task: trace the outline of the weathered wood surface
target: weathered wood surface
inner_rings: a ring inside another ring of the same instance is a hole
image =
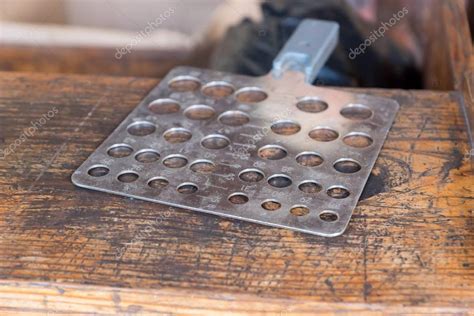
[[[69,47],[38,45],[33,36],[31,45],[16,45],[4,43],[0,43],[0,70],[5,71],[55,73],[94,74],[121,76],[163,77],[169,70],[178,65],[190,63],[190,57],[188,52],[183,52],[176,50],[134,50],[132,54],[125,54],[119,59],[115,58],[116,49],[96,47]]]
[[[418,42],[416,46],[421,50],[422,58],[422,66],[424,77],[424,88],[435,90],[461,90],[464,72],[469,68],[469,60],[472,53],[472,42],[469,27],[468,13],[465,0],[417,0],[405,2],[409,9],[408,20],[414,31]]]
[[[463,105],[466,118],[466,124],[469,125],[471,131],[470,140],[471,144],[470,147],[471,161],[474,166],[474,50],[472,55],[471,55],[469,67],[463,73],[461,91],[463,95]]]
[[[28,127],[52,110],[58,112],[30,136],[23,139],[0,163],[0,311],[5,312],[127,312],[198,313],[207,315],[221,312],[300,313],[345,311],[390,312],[453,312],[466,313],[474,308],[474,195],[473,173],[467,158],[468,144],[460,105],[461,93],[451,92],[370,90],[375,94],[395,98],[402,106],[348,229],[342,236],[329,239],[172,208],[73,187],[70,175],[96,148],[158,81],[149,79],[0,73],[0,144],[2,150],[9,149]]]

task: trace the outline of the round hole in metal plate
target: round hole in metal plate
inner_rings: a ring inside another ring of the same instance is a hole
[[[176,92],[183,92],[194,91],[200,88],[201,84],[200,80],[195,77],[186,75],[182,76],[178,76],[169,81],[168,85],[170,89]]]
[[[88,174],[93,177],[102,177],[106,175],[110,172],[110,170],[107,166],[101,165],[95,165],[88,169]]]
[[[192,183],[182,183],[177,187],[177,191],[182,194],[192,194],[198,191],[198,187],[196,184]]]
[[[290,209],[290,213],[295,216],[304,216],[308,214],[309,214],[309,209],[307,206],[303,205],[295,205]]]
[[[246,194],[239,192],[231,194],[228,198],[228,201],[233,204],[238,204],[238,205],[247,203],[249,200],[248,196]]]
[[[166,99],[158,99],[154,101],[151,102],[148,106],[148,108],[152,113],[160,115],[171,114],[176,113],[180,111],[180,104],[176,101],[172,99],[164,98]]]
[[[334,140],[338,138],[340,134],[336,131],[328,127],[316,127],[309,132],[308,136],[314,140],[322,142],[329,142]]]
[[[268,96],[266,92],[261,89],[257,87],[246,87],[241,89],[236,92],[236,98],[239,102],[246,103],[255,103],[264,101]]]
[[[150,188],[157,189],[161,189],[165,187],[169,184],[169,182],[166,178],[162,177],[154,177],[149,180],[147,184]]]
[[[344,158],[337,160],[334,164],[334,168],[339,172],[348,174],[355,173],[362,169],[360,163],[352,159],[348,159]]]
[[[362,120],[370,118],[373,114],[373,111],[368,107],[364,105],[360,104],[350,104],[340,110],[340,114],[344,117],[351,120]]]
[[[308,180],[306,181],[302,181],[298,186],[299,190],[305,193],[310,194],[314,194],[319,192],[322,190],[322,186],[318,183],[316,181]]]
[[[107,154],[112,157],[115,158],[123,158],[128,156],[132,154],[133,150],[134,149],[130,146],[126,144],[116,144],[111,146],[110,146],[107,151]]]
[[[164,132],[163,136],[166,141],[173,144],[186,142],[192,138],[192,133],[188,130],[184,128],[176,127],[178,128],[171,128]]]
[[[227,97],[233,94],[235,90],[233,86],[229,83],[224,81],[216,81],[206,84],[202,89],[202,93],[207,96],[216,99],[222,99]]]
[[[343,138],[343,142],[347,145],[351,147],[358,148],[363,148],[368,147],[373,143],[373,139],[368,135],[364,133],[357,132],[353,132],[348,134]]]
[[[222,149],[230,145],[230,140],[226,137],[222,135],[217,134],[213,134],[205,137],[201,140],[201,145],[206,148],[209,149]]]
[[[281,135],[292,135],[298,133],[301,129],[301,128],[300,124],[290,120],[281,120],[274,122],[271,126],[271,130],[275,133]]]
[[[331,197],[337,199],[343,199],[349,197],[350,193],[350,191],[346,188],[342,186],[332,186],[327,190],[327,194]]]
[[[261,181],[265,177],[263,172],[257,169],[251,168],[250,169],[246,169],[244,170],[239,173],[239,177],[242,181],[249,182],[253,182],[253,183]]]
[[[336,212],[332,211],[324,210],[326,211],[322,211],[319,215],[319,218],[323,221],[328,223],[332,223],[338,220],[338,215]]]
[[[292,183],[292,181],[290,177],[286,175],[282,174],[277,174],[269,177],[267,182],[272,186],[278,188],[284,188],[290,186]]]
[[[212,161],[206,160],[196,160],[190,165],[190,169],[194,172],[198,173],[207,174],[214,172],[216,167],[214,163]]]
[[[310,113],[318,113],[324,111],[328,108],[328,103],[316,97],[306,97],[302,99],[296,105],[299,110]]]
[[[169,155],[163,159],[163,163],[166,167],[171,168],[179,168],[183,167],[188,163],[188,159],[185,156],[181,155]]]
[[[322,164],[324,160],[323,159],[318,153],[314,152],[303,152],[299,154],[298,154],[296,158],[297,163],[303,166],[310,167],[314,167],[318,166]]]
[[[134,136],[146,136],[151,134],[155,132],[156,128],[155,125],[149,122],[145,121],[138,121],[129,125],[127,128],[128,133]]]
[[[273,160],[277,160],[285,158],[287,155],[287,151],[284,147],[277,145],[268,145],[261,147],[258,151],[258,156],[263,159]]]
[[[266,210],[269,211],[275,211],[281,208],[281,203],[275,200],[271,199],[270,199],[262,202],[261,207]]]
[[[245,113],[240,111],[226,111],[219,116],[218,119],[219,122],[225,125],[232,126],[240,126],[246,124],[250,121],[250,117]]]
[[[136,173],[132,171],[126,171],[121,173],[120,173],[117,178],[120,182],[127,183],[131,183],[135,181],[139,178],[139,175]]]
[[[138,152],[135,156],[135,160],[142,163],[151,163],[156,161],[159,160],[160,156],[161,155],[157,152],[153,150],[149,149],[145,149]]]
[[[206,105],[202,105],[198,104],[199,105],[193,105],[189,107],[184,111],[184,115],[189,119],[194,120],[204,120],[212,118],[215,114],[215,110],[211,107]]]

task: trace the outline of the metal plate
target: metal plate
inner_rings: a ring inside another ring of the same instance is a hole
[[[398,109],[398,104],[393,100],[349,93],[305,84],[303,76],[289,71],[277,81],[271,75],[255,78],[180,66],[172,71],[161,82],[73,174],[72,181],[78,186],[183,208],[324,236],[337,236],[344,232]]]

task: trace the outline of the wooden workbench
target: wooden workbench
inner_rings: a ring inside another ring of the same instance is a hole
[[[400,103],[401,109],[347,231],[341,237],[325,238],[177,209],[78,188],[71,183],[70,176],[158,81],[149,79],[0,73],[0,147],[13,149],[0,163],[0,312],[61,313],[195,313],[204,315],[254,312],[283,314],[345,311],[378,314],[382,312],[451,312],[466,313],[474,308],[474,192],[473,173],[466,155],[469,148],[460,105],[462,94],[454,92],[368,90],[374,94],[394,98]],[[24,129],[55,108],[58,112],[30,136],[23,138]]]

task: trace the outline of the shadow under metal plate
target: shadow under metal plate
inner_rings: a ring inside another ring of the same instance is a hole
[[[399,107],[393,100],[317,87],[307,84],[303,73],[290,70],[257,78],[187,67],[180,67],[171,71],[77,170],[72,177],[72,182],[81,187],[222,216],[329,237],[342,234],[346,228]],[[306,81],[311,74],[306,73]]]

